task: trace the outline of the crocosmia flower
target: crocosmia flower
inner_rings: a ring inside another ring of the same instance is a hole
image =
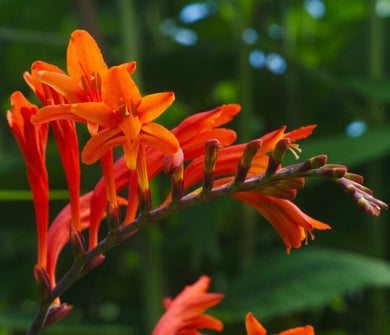
[[[206,276],[202,276],[197,282],[192,285],[187,286],[175,299],[165,298],[164,305],[167,309],[165,313],[159,321],[152,334],[155,335],[163,335],[200,334],[196,329],[210,329],[218,331],[222,331],[224,325],[220,321],[208,315],[203,314],[205,310],[219,303],[223,299],[223,294],[211,293],[206,293],[210,284],[210,278]]]

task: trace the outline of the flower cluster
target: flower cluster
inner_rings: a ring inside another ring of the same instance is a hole
[[[349,193],[363,209],[376,216],[388,205],[372,197],[372,191],[362,185],[362,178],[348,172],[345,166],[326,164],[326,156],[320,155],[297,165],[282,167],[282,162],[287,150],[300,151],[297,141],[310,135],[315,126],[307,126],[288,132],[285,126],[248,143],[232,145],[236,138],[235,131],[220,127],[230,121],[241,110],[239,105],[227,104],[208,111],[191,115],[170,131],[154,121],[174,102],[173,92],[157,93],[142,96],[132,77],[136,68],[135,61],[108,68],[94,39],[86,31],[78,30],[72,34],[67,51],[67,74],[53,65],[38,60],[23,77],[42,104],[40,108],[30,103],[19,91],[11,95],[12,110],[7,112],[7,119],[25,160],[34,201],[38,234],[38,260],[34,272],[45,308],[40,308],[46,315],[36,315],[36,334],[44,327],[57,321],[71,310],[71,306],[60,304],[59,296],[77,279],[104,261],[103,253],[119,242],[129,237],[145,226],[166,217],[177,210],[219,197],[232,196],[257,210],[278,232],[288,252],[292,247],[297,248],[312,235],[314,229],[329,229],[329,226],[303,213],[293,202],[298,189],[303,188],[305,177],[319,177],[334,181]],[[220,322],[205,316],[194,316],[220,301],[221,295],[200,295],[198,305],[189,308],[192,312],[181,316],[189,322],[184,326],[171,321],[184,310],[180,306],[195,292],[204,292],[208,286],[208,279],[203,277],[193,287],[187,289],[173,301],[166,301],[167,313],[156,327],[155,334],[196,333],[189,331],[206,324],[212,329],[221,330]],[[49,226],[49,190],[45,156],[49,124],[57,143],[68,185],[70,202]],[[80,154],[75,123],[85,123],[91,136],[81,151],[81,161],[87,165],[100,161],[103,176],[91,192],[80,196]],[[163,170],[171,179],[171,191],[166,200],[157,206],[152,206],[149,182]],[[57,284],[56,277],[56,265],[60,252],[69,241],[72,246],[75,262],[67,274]],[[266,334],[253,317],[250,313],[247,318],[248,334]],[[100,224],[105,217],[110,231],[105,239],[99,239]],[[115,162],[113,152],[116,147],[122,147],[123,155]],[[119,205],[126,207],[125,218],[120,217]],[[117,195],[126,187],[128,191],[127,199]],[[90,241],[85,241],[82,231],[88,229]],[[308,330],[288,334],[311,334]]]

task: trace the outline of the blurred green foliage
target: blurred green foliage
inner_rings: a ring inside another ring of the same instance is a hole
[[[196,3],[188,0],[116,0],[112,1],[66,0],[0,0],[0,105],[3,112],[0,121],[0,217],[1,233],[0,254],[0,334],[23,334],[34,314],[38,298],[32,274],[35,261],[36,239],[33,207],[29,196],[23,161],[6,123],[4,113],[9,107],[9,95],[18,89],[33,98],[21,76],[36,59],[56,64],[65,69],[67,40],[74,29],[86,29],[96,38],[109,65],[131,60],[137,60],[136,80],[144,92],[175,91],[177,101],[161,118],[161,122],[171,128],[189,114],[210,109],[220,104],[234,102],[242,104],[243,110],[230,126],[239,131],[240,139],[255,138],[286,123],[290,129],[307,124],[318,124],[314,136],[301,142],[302,158],[325,153],[332,163],[341,163],[366,176],[366,184],[373,188],[377,197],[389,202],[390,179],[388,173],[390,145],[388,106],[390,99],[388,50],[390,46],[385,34],[390,24],[384,1],[365,0],[343,1],[321,0],[218,0],[198,1],[208,8],[207,15],[193,22],[183,14],[186,6]],[[278,235],[255,213],[252,225],[244,220],[240,204],[228,198],[175,214],[170,219],[139,233],[107,254],[107,260],[92,273],[81,280],[63,296],[63,300],[75,306],[75,310],[46,334],[148,334],[163,312],[161,302],[162,296],[173,296],[204,273],[213,279],[212,291],[226,293],[226,301],[214,312],[226,320],[226,334],[244,334],[244,315],[251,310],[274,331],[311,323],[319,334],[390,334],[389,262],[390,258],[388,214],[373,220],[359,210],[349,198],[333,185],[309,182],[296,201],[306,213],[331,225],[333,230],[316,233],[316,240],[287,256]],[[66,185],[55,144],[51,138],[47,158],[52,194],[51,219],[66,203]],[[82,188],[86,193],[97,182],[100,172],[97,166],[83,166]],[[165,176],[155,183],[154,199],[164,199],[167,193]],[[65,247],[58,271],[64,274],[71,261],[71,251]],[[243,245],[251,245],[251,256],[243,252]],[[243,226],[253,229],[249,242]],[[81,144],[86,141],[86,133],[81,130]]]

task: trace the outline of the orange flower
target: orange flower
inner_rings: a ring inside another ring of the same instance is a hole
[[[304,213],[295,205],[291,201],[250,192],[241,192],[232,194],[232,196],[254,208],[271,224],[278,233],[285,245],[288,253],[290,252],[291,247],[297,248],[301,247],[301,242],[308,239],[308,234],[312,235],[311,231],[314,229],[330,229],[330,226],[314,219]]]
[[[35,114],[38,110],[37,106],[31,104],[20,92],[16,92],[11,95],[12,111],[7,111],[7,119],[12,132],[16,139],[27,166],[27,174],[33,196],[36,218],[38,234],[38,260],[37,267],[46,269],[47,259],[47,236],[49,208],[48,197],[49,190],[48,185],[48,177],[45,162],[45,156],[47,141],[48,125],[35,125],[30,122],[31,116]]]
[[[64,119],[87,122],[92,136],[84,148],[82,155],[83,162],[90,165],[105,155],[115,146],[122,145],[124,150],[127,165],[130,170],[136,170],[140,176],[145,172],[145,163],[142,157],[144,146],[150,146],[164,153],[175,154],[179,148],[179,144],[175,136],[166,129],[158,124],[151,122],[167,109],[172,103],[174,99],[174,94],[170,92],[153,94],[142,97],[136,85],[130,76],[135,68],[135,63],[128,63],[108,69],[96,43],[86,31],[75,31],[68,46],[67,61],[69,76],[53,71],[38,71],[40,80],[54,89],[72,104],[43,107],[33,121],[38,123]],[[112,166],[107,162],[112,160],[108,157],[102,161],[102,166],[107,178],[111,175]],[[114,198],[115,191],[112,178],[107,184],[109,197]],[[146,191],[148,187],[143,178],[140,182],[141,190]]]
[[[161,335],[200,334],[196,329],[210,329],[218,331],[222,331],[223,325],[220,321],[208,315],[201,314],[207,309],[219,303],[223,297],[223,294],[211,293],[206,293],[210,283],[210,278],[206,276],[202,276],[197,282],[192,285],[186,287],[176,298],[172,300],[169,298],[164,299],[164,305],[167,310],[156,326],[152,334],[155,335]]]
[[[127,167],[131,170],[135,170],[140,146],[149,146],[167,154],[175,154],[179,148],[179,144],[175,136],[165,128],[158,124],[151,122],[167,109],[174,100],[174,94],[170,92],[153,94],[141,97],[138,89],[128,72],[120,67],[114,67],[109,70],[102,87],[102,103],[92,102],[72,105],[71,112],[89,121],[97,123],[106,128],[100,131],[89,140],[84,149],[82,155],[83,162],[90,164],[96,161],[108,150],[114,146],[123,145]]]
[[[72,228],[78,232],[80,229],[80,210],[79,206],[80,186],[80,169],[78,143],[77,135],[74,121],[70,120],[53,120],[51,125],[59,150],[62,163],[65,173],[69,189],[72,214]],[[44,106],[53,106],[53,105],[66,102],[66,100],[52,88],[38,80],[38,72],[43,71],[49,71],[63,75],[63,73],[58,67],[41,61],[33,62],[31,69],[31,74],[27,72],[24,73],[25,80]]]
[[[260,322],[254,317],[252,313],[248,313],[246,317],[246,327],[247,335],[266,335],[267,333],[266,329],[262,326]],[[312,326],[308,325],[304,327],[299,327],[284,331],[280,333],[277,334],[279,335],[314,335],[314,330]]]

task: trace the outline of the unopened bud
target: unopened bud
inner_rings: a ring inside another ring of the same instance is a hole
[[[175,154],[171,155],[165,154],[163,158],[163,163],[164,171],[166,175],[170,176],[182,167],[184,162],[184,154],[181,148],[179,148],[179,149]]]
[[[270,176],[274,174],[277,170],[285,155],[290,143],[290,139],[288,138],[283,138],[278,142],[274,148],[273,153],[269,156],[269,160],[267,168],[265,174],[266,176]]]
[[[51,290],[50,280],[47,272],[44,268],[36,266],[34,268],[34,275],[38,288],[39,294],[41,298],[43,300],[47,298]]]
[[[325,165],[327,160],[327,156],[325,155],[320,155],[309,159],[303,163],[301,168],[299,169],[302,171],[308,171],[310,170],[319,168]]]
[[[261,147],[262,145],[262,140],[258,139],[250,142],[246,145],[241,162],[242,167],[245,168],[251,167],[250,166],[256,154]]]
[[[364,178],[360,175],[352,173],[349,173],[349,172],[345,174],[344,178],[345,178],[349,180],[353,181],[359,184],[363,184],[364,180]]]
[[[183,171],[184,169],[184,155],[182,149],[180,148],[175,155],[164,155],[163,161],[164,171],[168,176],[171,176],[172,197],[172,201],[178,201],[183,197],[184,193]]]
[[[51,306],[44,324],[44,328],[46,328],[52,325],[60,320],[70,313],[70,312],[73,308],[74,307],[63,302],[63,304],[56,306]]]
[[[324,167],[319,170],[322,171],[322,175],[325,177],[330,178],[340,178],[344,177],[347,172],[347,170],[345,167],[341,166],[333,167],[329,168],[327,167],[325,168],[326,164]]]
[[[258,139],[259,140],[255,140],[248,143],[244,150],[243,156],[240,162],[238,163],[237,170],[235,177],[234,182],[235,185],[239,185],[243,183],[244,182],[250,168],[253,160],[257,152],[261,146],[262,145],[262,141]]]
[[[202,193],[207,192],[211,190],[214,184],[215,177],[214,172],[220,143],[217,139],[213,139],[207,141],[204,146],[204,163],[203,180],[203,184]]]
[[[152,207],[151,192],[149,188],[145,190],[142,190],[138,185],[137,190],[137,194],[138,196],[140,209],[143,214],[145,214],[149,213]]]
[[[118,230],[120,223],[120,216],[119,207],[109,202],[107,202],[106,211],[108,228],[110,233],[116,233]]]
[[[179,169],[173,173],[171,177],[172,195],[172,199],[173,201],[177,201],[181,199],[183,197],[184,193],[184,185],[183,172],[184,168],[182,164]]]
[[[219,148],[220,147],[220,143],[217,139],[213,139],[207,141],[204,146],[204,171],[208,173],[213,172],[214,172],[216,162]]]
[[[76,260],[81,260],[83,257],[86,251],[86,242],[84,237],[81,232],[82,231],[75,231],[75,230],[71,228],[70,233],[70,242],[72,246],[74,256]]]

